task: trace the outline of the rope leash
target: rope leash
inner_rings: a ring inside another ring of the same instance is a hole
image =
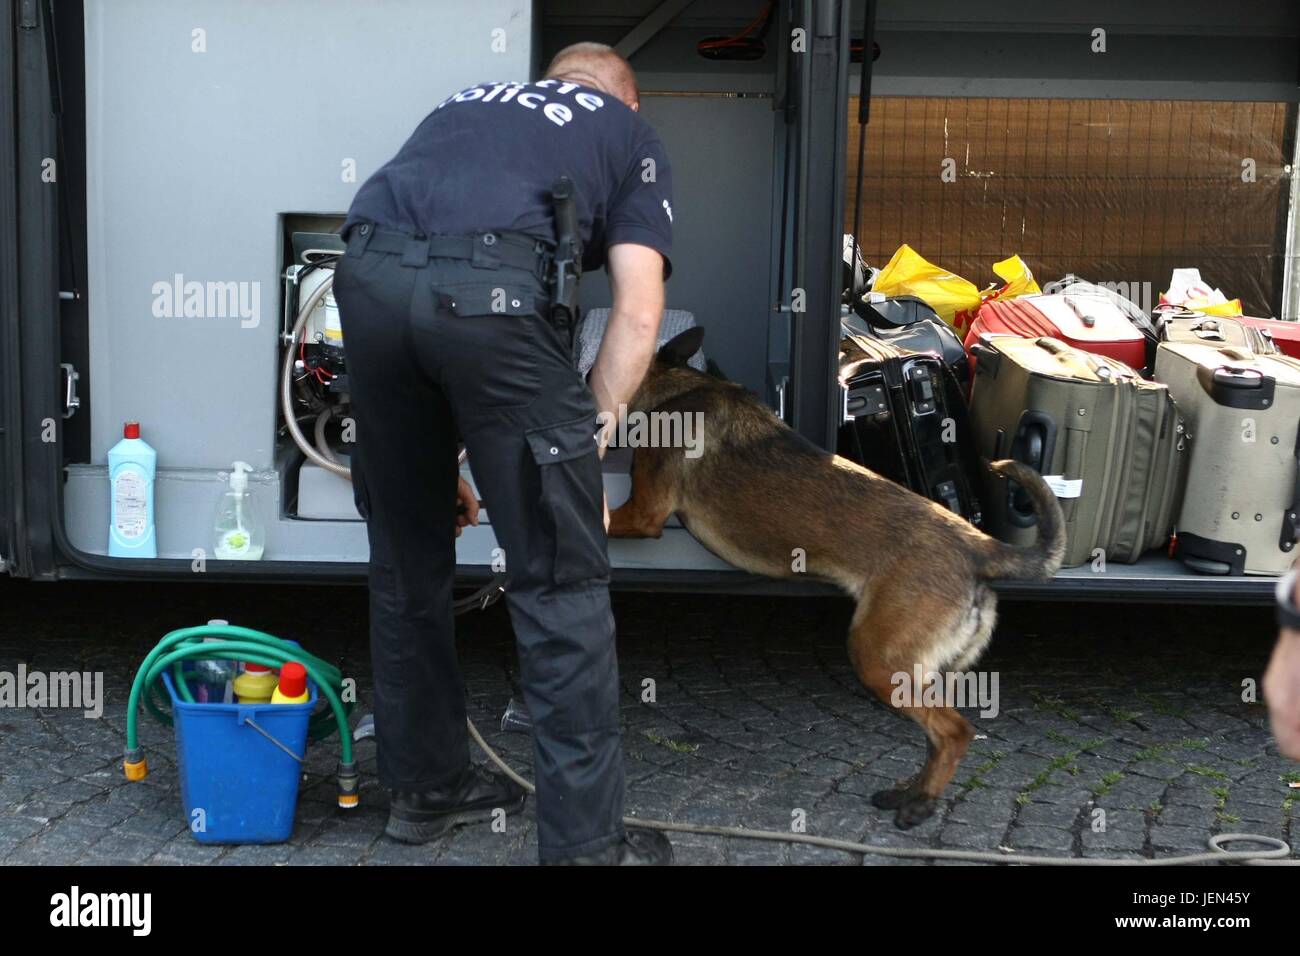
[[[948,849],[890,847],[805,834],[735,827],[690,824],[628,816],[623,818],[624,824],[631,827],[732,838],[811,845],[860,855],[1038,866],[1072,866],[1095,867],[1136,866],[1156,867],[1188,865],[1198,863],[1245,863],[1255,865],[1300,865],[1300,860],[1290,860],[1290,845],[1278,838],[1244,833],[1217,834],[1208,840],[1210,851],[1155,859],[1136,858],[1128,859],[1033,856],[1017,856],[1012,854]],[[535,786],[509,766],[483,738],[472,721],[467,719],[468,730],[474,741],[497,768],[531,794],[536,794]],[[1235,842],[1258,843],[1270,848],[1262,850],[1227,850],[1224,845]]]

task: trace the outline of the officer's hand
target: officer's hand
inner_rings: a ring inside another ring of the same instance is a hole
[[[477,526],[480,507],[479,502],[472,488],[463,477],[458,477],[457,500],[456,537],[461,536],[462,530],[466,525],[473,525]]]
[[[1294,760],[1300,760],[1300,633],[1287,629],[1280,634],[1263,681],[1263,691],[1268,706],[1273,731],[1279,750],[1286,756]]]
[[[602,494],[603,512],[603,521],[605,530],[608,533],[610,525],[610,511],[608,507],[607,494],[603,492]]]

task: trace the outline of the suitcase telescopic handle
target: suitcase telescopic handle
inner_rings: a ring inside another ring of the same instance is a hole
[[[1041,337],[1036,340],[1036,345],[1054,355],[1060,355],[1072,353],[1077,354],[1097,377],[1101,379],[1112,380],[1115,376],[1115,372],[1110,367],[1099,362],[1093,354],[1079,349],[1075,349],[1059,340],[1048,337]]]
[[[1073,297],[1067,295],[1062,297],[1067,305],[1086,328],[1093,328],[1096,324],[1096,317],[1091,312],[1085,311],[1081,303]]]

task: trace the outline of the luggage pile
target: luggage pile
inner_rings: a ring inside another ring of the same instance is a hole
[[[845,294],[840,361],[844,416],[838,452],[942,504],[1003,541],[1026,545],[1036,538],[1035,517],[1023,490],[992,475],[981,461],[1013,457],[1039,470],[1059,498],[1069,532],[1065,566],[1134,563],[1150,552],[1166,550],[1196,572],[1224,575],[1281,574],[1292,566],[1300,518],[1300,323],[1240,316],[1240,306],[1217,294],[1165,296],[1152,316],[1113,291],[1069,275],[1041,293],[1026,269],[1020,295],[987,295],[956,322],[964,337],[920,295],[886,294],[862,287]],[[1171,291],[1191,274],[1196,270],[1177,270]]]

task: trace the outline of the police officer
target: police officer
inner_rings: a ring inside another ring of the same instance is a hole
[[[336,269],[334,287],[346,343],[358,442],[353,463],[354,493],[370,542],[370,618],[379,778],[393,792],[387,834],[404,842],[427,843],[456,825],[522,809],[525,793],[512,781],[469,760],[464,687],[455,650],[452,599],[456,536],[466,523],[477,523],[479,503],[456,469],[460,436],[507,567],[507,601],[517,641],[523,693],[533,721],[539,853],[541,863],[660,864],[671,862],[671,848],[661,833],[622,827],[624,788],[614,621],[610,610],[598,412],[613,415],[631,398],[652,357],[668,273],[672,219],[669,164],[657,135],[640,117],[636,78],[626,60],[605,45],[584,43],[561,50],[538,83],[480,83],[450,97],[425,118],[395,157],[360,187],[343,228],[347,249]],[[606,267],[614,297],[609,325],[588,386],[573,367],[571,330],[551,324],[551,294],[555,233],[552,187],[562,175],[572,182],[586,268]]]

